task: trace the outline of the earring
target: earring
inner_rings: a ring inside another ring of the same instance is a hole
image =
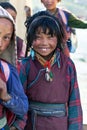
[[[35,54],[35,50],[34,52],[33,47],[31,47],[30,52],[30,54],[32,58],[32,60],[34,60]]]

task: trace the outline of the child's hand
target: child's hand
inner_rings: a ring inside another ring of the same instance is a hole
[[[8,94],[7,89],[6,83],[0,78],[0,99],[4,100],[2,101],[7,101],[11,99],[11,96]]]

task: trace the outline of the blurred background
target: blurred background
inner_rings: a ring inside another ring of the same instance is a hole
[[[78,80],[80,91],[82,105],[83,111],[83,123],[86,124],[87,124],[87,29],[76,29],[77,41],[78,41],[77,43],[77,47],[76,52],[71,54],[71,58],[72,58],[76,66]],[[17,35],[18,35],[23,39],[25,40],[25,34],[26,30],[24,25],[25,19],[26,21],[26,16],[24,8],[26,7],[24,6],[27,6],[31,8],[31,14],[33,14],[38,11],[43,10],[44,10],[44,8],[42,4],[41,5],[40,0],[0,0],[0,2],[2,2],[7,1],[12,3],[15,7],[17,11],[17,16],[16,25]],[[84,20],[87,20],[87,0],[62,0],[62,2],[57,5],[60,7],[65,8],[72,12],[73,13],[80,18]],[[87,128],[85,129],[87,130]]]

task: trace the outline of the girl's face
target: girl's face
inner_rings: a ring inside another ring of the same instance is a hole
[[[47,10],[51,11],[55,9],[57,5],[58,1],[59,0],[44,0],[40,1],[42,2]]]
[[[13,10],[9,8],[7,9],[6,9],[8,13],[12,16],[15,22],[16,22],[16,19],[17,13]]]
[[[7,48],[10,43],[11,37],[12,37],[13,29],[13,25],[10,20],[9,20],[5,18],[0,18],[0,54]]]
[[[48,33],[48,29],[46,32],[46,34],[42,32],[44,31],[42,30],[41,28],[39,33],[36,33],[36,39],[34,40],[32,45],[34,50],[38,53],[45,58],[48,57],[50,57],[51,53],[56,49],[57,43],[57,37],[55,36],[50,36],[52,35]]]

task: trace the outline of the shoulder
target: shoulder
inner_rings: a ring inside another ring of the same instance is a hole
[[[29,62],[30,60],[30,56],[23,58],[22,59],[21,63],[24,64],[30,63]]]
[[[4,73],[6,81],[8,81],[8,80],[12,74],[17,73],[17,71],[15,67],[11,64],[3,60],[1,60],[1,63],[2,69]]]
[[[72,14],[68,9],[64,8],[58,8],[60,12],[66,13],[64,14],[66,15],[68,15]]]
[[[25,70],[23,71],[28,71],[30,67],[30,55],[29,57],[23,58],[20,64],[20,70],[22,71]]]
[[[67,66],[69,74],[70,73],[76,73],[76,68],[74,63],[72,59],[70,58],[68,58]]]
[[[59,53],[61,54],[61,59],[64,64],[66,63],[67,67],[70,68],[75,68],[75,65],[72,59],[64,54],[63,52]]]

